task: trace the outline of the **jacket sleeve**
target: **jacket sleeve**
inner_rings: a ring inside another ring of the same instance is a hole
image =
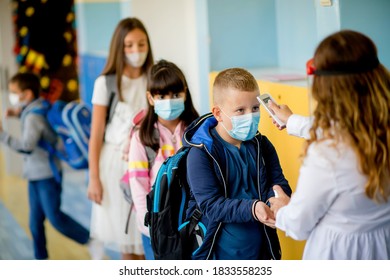
[[[306,240],[318,224],[328,212],[331,206],[339,195],[339,190],[337,187],[336,173],[334,164],[323,156],[330,153],[331,149],[324,150],[322,144],[312,144],[309,149],[305,159],[301,167],[296,189],[288,205],[279,209],[276,216],[276,227],[284,231],[286,235],[296,240]]]
[[[136,212],[137,220],[137,225],[142,234],[149,236],[149,232],[148,228],[144,224],[144,218],[147,211],[146,202],[146,195],[150,192],[151,186],[151,181],[150,179],[148,161],[145,149],[139,137],[139,130],[133,136],[130,143],[129,156],[128,166],[130,185],[131,192]]]
[[[251,208],[255,200],[245,199],[230,199],[225,197],[224,187],[218,178],[214,168],[214,164],[210,158],[204,150],[197,148],[192,148],[189,153],[187,159],[187,175],[188,181],[197,204],[202,213],[210,220],[215,222],[234,223],[240,223],[254,221]]]
[[[9,147],[17,152],[25,154],[31,154],[38,144],[38,143],[42,136],[44,125],[43,118],[40,116],[32,114],[28,114],[24,121],[22,135],[21,139],[18,139],[12,136],[5,132],[0,133],[0,140],[4,143]]]
[[[311,138],[310,137],[309,131],[313,123],[313,118],[311,117],[306,117],[294,114],[289,117],[289,118],[286,125],[287,132],[290,136],[291,135],[307,139]]]
[[[262,136],[262,152],[263,156],[267,174],[267,179],[269,188],[266,192],[266,201],[271,197],[275,197],[272,187],[275,185],[280,185],[285,193],[289,196],[291,196],[292,191],[290,187],[288,182],[284,176],[279,160],[278,156],[274,147],[271,143],[266,136]]]

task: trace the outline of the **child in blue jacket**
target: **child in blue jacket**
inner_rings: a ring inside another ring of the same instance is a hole
[[[43,140],[54,146],[58,137],[47,121],[46,117],[33,112],[40,110],[44,107],[43,99],[40,96],[40,82],[39,77],[32,73],[17,73],[9,80],[10,102],[13,108],[7,111],[7,115],[17,117],[20,115],[22,130],[22,134],[21,139],[17,139],[2,129],[0,118],[0,143],[2,142],[13,150],[24,155],[23,174],[28,181],[29,215],[29,226],[33,241],[34,255],[36,259],[48,259],[49,255],[46,246],[45,221],[47,218],[56,230],[69,238],[80,244],[88,244],[90,251],[94,243],[89,240],[89,231],[71,217],[61,211],[61,195],[62,189],[61,182],[56,181],[50,162],[48,152],[39,146],[39,142]],[[57,158],[55,163],[57,171],[61,172],[61,165]]]
[[[193,259],[281,259],[280,245],[275,228],[275,218],[269,207],[268,199],[274,196],[272,186],[279,185],[287,195],[291,195],[291,189],[283,174],[276,151],[268,139],[257,131],[260,118],[259,105],[257,98],[259,90],[256,80],[248,71],[238,68],[232,68],[220,72],[216,78],[213,87],[213,104],[212,113],[199,118],[185,132],[183,144],[194,147],[190,150],[187,160],[187,171],[188,180],[192,193],[192,197],[189,203],[189,212],[196,206],[202,213],[202,221],[206,228],[206,233],[202,244],[193,255]]]

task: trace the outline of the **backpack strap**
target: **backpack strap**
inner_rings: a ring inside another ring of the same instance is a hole
[[[197,208],[196,208],[191,216],[189,220],[189,225],[183,228],[183,230],[179,230],[180,240],[187,241],[188,241],[191,236],[193,236],[193,233],[196,229],[196,227],[202,216],[202,215],[201,211]],[[192,246],[193,246],[192,242],[183,242],[182,245],[184,247],[183,251],[189,252],[193,250]]]
[[[157,154],[151,147],[147,146],[145,146],[146,155],[148,160],[148,161],[149,173],[153,165]]]
[[[149,173],[154,163],[157,153],[150,147],[149,146],[145,146],[145,149],[148,160],[149,168]],[[157,139],[159,142],[160,136],[159,131],[156,127],[153,132],[153,138]]]
[[[59,158],[62,159],[61,156],[52,145],[42,139],[38,142],[38,146],[48,152],[49,156],[49,164],[54,176],[54,178],[57,183],[61,183],[62,179],[62,175],[60,171],[58,169],[55,162],[55,158]]]
[[[46,118],[47,113],[51,106],[49,102],[46,100],[42,100],[41,104],[37,103],[35,103],[34,107],[27,106],[21,113],[21,121],[23,124],[24,120],[29,113],[31,113],[42,116],[42,117]]]
[[[148,146],[144,146],[148,162],[148,168],[149,174],[154,162],[157,155],[156,151],[152,149],[152,148]],[[127,217],[125,231],[126,235],[128,233],[128,229],[131,215],[133,206],[133,203],[131,203],[129,212]],[[154,136],[152,137],[158,137],[159,140],[159,134],[158,129],[155,129],[154,132]],[[131,131],[131,136],[134,132],[135,131]],[[138,125],[139,123],[134,122],[134,124],[136,124]]]
[[[62,159],[61,155],[58,153],[53,145],[41,138],[38,143],[38,147],[42,148],[44,150],[48,152],[49,158],[48,156],[50,168],[56,181],[56,182],[61,183],[62,179],[62,175],[57,166],[54,159],[58,158]],[[51,106],[50,102],[46,100],[43,100],[41,104],[39,106],[29,109],[28,108],[22,112],[21,118],[22,122],[23,122],[26,116],[30,113],[35,114],[41,116],[46,119],[47,119],[47,113]],[[49,126],[50,126],[48,122],[47,122]]]
[[[157,154],[152,148],[148,146],[144,146],[145,148],[147,158],[148,162],[148,171],[150,172],[151,169],[153,165]],[[132,211],[133,205],[133,201],[130,206],[130,208],[126,221],[125,233],[127,234],[128,232],[129,224]]]
[[[116,81],[116,74],[107,74],[109,75],[105,75],[106,85],[107,92],[109,93],[109,98],[108,109],[106,119],[106,125],[111,121],[115,111],[116,105],[118,104],[119,100],[119,92]]]

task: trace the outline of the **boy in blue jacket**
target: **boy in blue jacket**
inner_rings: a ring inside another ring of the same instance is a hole
[[[188,154],[187,163],[187,175],[192,194],[189,204],[189,212],[196,206],[202,214],[201,222],[205,225],[205,234],[202,245],[193,253],[193,259],[246,259],[281,259],[280,245],[275,228],[275,218],[269,207],[268,199],[274,196],[273,186],[279,184],[288,195],[291,195],[291,189],[283,174],[276,151],[268,139],[257,131],[260,118],[259,105],[257,98],[259,90],[256,80],[248,71],[238,68],[232,68],[220,72],[216,78],[213,87],[213,98],[214,103],[211,114],[201,117],[188,128],[184,136],[184,145],[193,147]]]

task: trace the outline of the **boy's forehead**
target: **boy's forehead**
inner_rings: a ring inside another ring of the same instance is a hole
[[[8,87],[11,92],[18,93],[22,91],[20,88],[18,83],[16,82],[10,82],[8,85]]]
[[[240,99],[245,100],[250,100],[254,98],[259,94],[257,90],[251,91],[242,90],[230,87],[225,89],[225,94],[223,94],[227,99],[234,100]]]
[[[240,104],[244,104],[251,103],[256,100],[256,98],[259,94],[258,90],[254,91],[245,91],[229,87],[230,88],[221,89],[219,90],[221,91],[216,94],[220,94],[221,99],[227,104],[233,106],[239,106]]]

